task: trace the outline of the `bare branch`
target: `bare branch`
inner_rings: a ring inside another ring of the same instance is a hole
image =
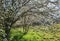
[[[24,16],[25,13],[29,12],[29,10],[30,10],[35,7],[32,7],[30,8],[26,11],[21,13],[14,21],[12,21],[11,25],[13,25],[18,19],[19,21],[19,18]]]

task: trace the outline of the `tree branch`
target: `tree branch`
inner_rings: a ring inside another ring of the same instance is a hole
[[[30,7],[28,11],[27,9],[27,11],[23,12],[18,16],[17,17],[14,21],[12,21],[11,25],[12,25],[18,20],[19,20],[20,17],[23,17],[24,14],[30,11],[29,10],[30,10],[33,8],[35,7],[31,7],[31,8]]]

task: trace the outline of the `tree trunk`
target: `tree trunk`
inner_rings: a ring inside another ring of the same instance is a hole
[[[7,40],[9,41],[10,35],[10,26],[7,26],[5,30]]]
[[[2,37],[2,41],[8,41],[6,37],[5,36],[7,35],[3,34]]]
[[[10,26],[5,26],[5,35],[3,35],[3,40],[1,41],[9,41],[10,39],[9,40],[10,36],[10,28],[11,30]]]

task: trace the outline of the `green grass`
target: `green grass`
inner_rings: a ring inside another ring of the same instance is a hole
[[[30,28],[28,32],[27,33],[26,35],[25,32],[24,33],[22,28],[17,28],[13,29],[15,28],[11,29],[11,31],[10,40],[13,41],[60,41],[60,24],[55,24],[51,26],[46,27],[48,26],[33,26],[35,27],[30,26]]]
[[[21,32],[22,28],[12,29],[11,32],[11,37],[12,41],[60,41],[60,29],[59,31],[60,27],[60,24],[55,25],[57,24],[50,26],[49,27],[43,26],[37,26],[33,27],[31,26],[27,34],[24,35],[22,30]],[[21,36],[22,36],[22,37],[21,38]],[[12,39],[12,37],[13,37],[13,38]]]

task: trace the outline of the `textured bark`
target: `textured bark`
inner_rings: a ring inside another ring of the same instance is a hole
[[[10,29],[12,28],[8,25],[5,27],[6,39],[9,41],[10,35]]]
[[[3,38],[2,41],[8,41],[6,37],[5,36],[4,34],[2,37]]]
[[[9,40],[10,36],[10,28],[11,30],[10,26],[5,26],[5,34],[3,34],[2,39],[2,41],[9,41],[10,39]]]

